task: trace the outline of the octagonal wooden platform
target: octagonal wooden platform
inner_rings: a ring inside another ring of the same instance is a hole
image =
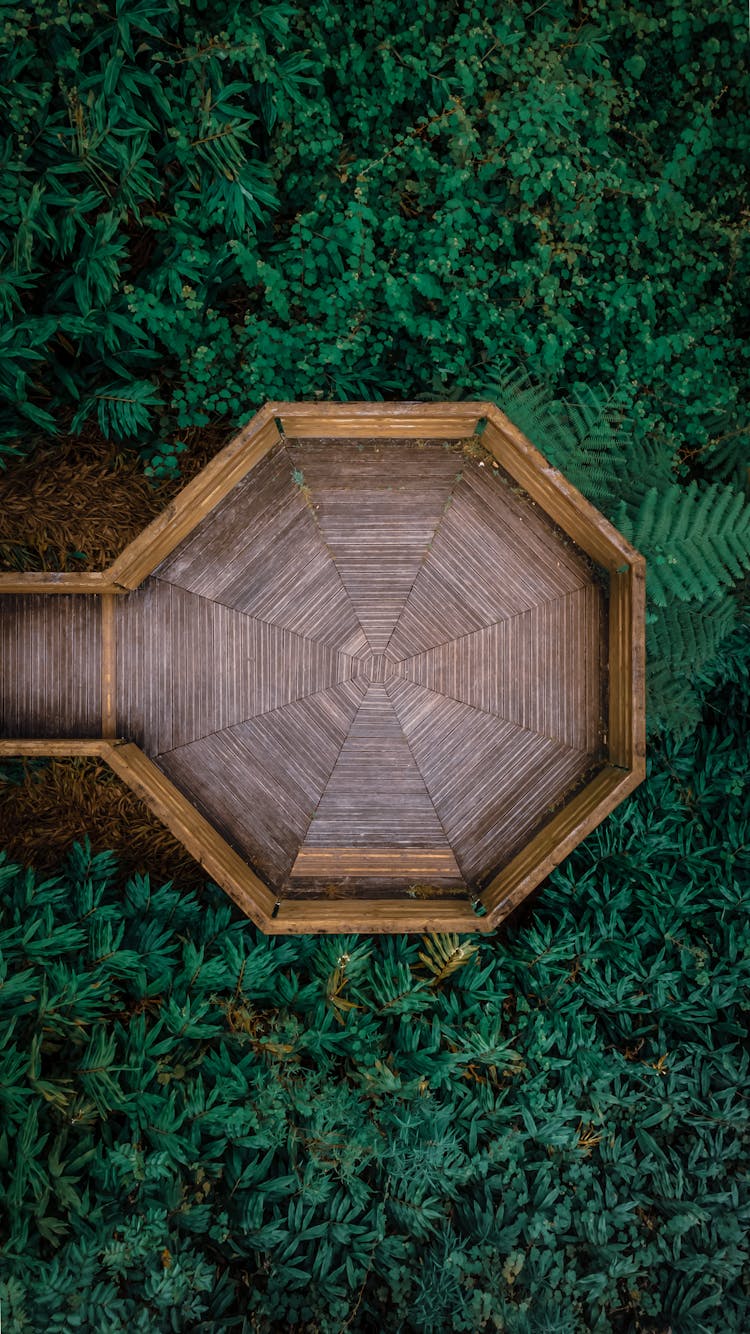
[[[642,772],[642,560],[489,405],[439,405],[270,405],[101,576],[0,576],[0,751],[71,753],[97,748],[264,929],[488,929],[641,778]]]

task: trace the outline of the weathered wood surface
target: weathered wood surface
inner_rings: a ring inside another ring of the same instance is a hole
[[[107,594],[100,599],[101,605],[101,729],[104,737],[113,738],[117,736],[116,719],[116,653],[115,630],[116,613],[115,604],[117,600],[113,595]]]
[[[471,436],[491,405],[482,402],[440,403],[405,402],[401,403],[279,403],[270,405],[286,437],[322,438],[343,437],[354,439],[365,437],[435,437],[463,439]]]
[[[601,590],[592,583],[552,601],[545,602],[482,629],[445,642],[396,664],[396,673],[439,694],[451,697],[582,751],[594,754],[601,746],[602,679],[606,657]]]
[[[107,594],[115,594],[125,591],[112,580],[109,571],[100,572],[96,571],[83,573],[47,571],[28,572],[0,571],[0,596],[11,594],[88,594],[92,593]]]
[[[602,756],[603,597],[589,563],[504,479],[447,441],[303,439],[280,442],[170,554],[141,589],[116,602],[118,730],[139,743],[244,857],[282,893],[305,896],[338,883],[349,893],[406,894],[413,883],[465,890],[515,852]]]
[[[115,583],[134,589],[176,545],[193,530],[197,518],[207,514],[224,498],[254,464],[258,462],[279,439],[271,405],[265,405],[239,434],[231,440],[142,532],[115,561],[106,573]]]
[[[488,931],[488,919],[475,913],[466,898],[428,900],[424,899],[377,899],[343,902],[307,901],[284,897],[277,913],[264,927],[266,934],[320,934],[333,932],[400,933],[446,932],[465,933]]]
[[[488,912],[486,923],[490,930],[498,925],[523,899],[547,875],[640,783],[643,775],[636,771],[628,772],[607,764],[582,790],[571,798],[518,853],[501,868],[486,887],[481,899]]]
[[[143,535],[106,574],[118,595],[101,598],[7,598],[0,639],[7,661],[22,662],[22,604],[58,605],[60,625],[73,601],[96,623],[78,669],[98,735],[125,737],[112,763],[151,804],[240,903],[248,893],[264,922],[282,896],[271,930],[486,929],[488,918],[476,918],[465,895],[486,883],[492,922],[510,910],[540,865],[550,863],[622,788],[623,770],[566,800],[605,763],[607,637],[604,595],[590,562],[518,486],[459,445],[489,405],[371,405],[363,416],[342,405],[272,405],[215,461],[208,476]],[[617,582],[608,625],[617,642],[612,678],[636,703],[614,703],[608,720],[620,764],[642,763],[642,653],[638,656],[643,571],[632,569]],[[535,459],[495,415],[484,434],[500,463],[546,503],[549,478],[531,483]],[[0,686],[6,721],[34,747],[45,739],[32,702],[53,687],[32,671],[23,720],[6,683]],[[609,534],[585,513],[588,550],[612,570],[623,553],[607,544]],[[50,735],[72,737],[81,717],[79,702]],[[356,922],[344,897],[359,896]],[[358,415],[357,438],[348,438],[351,415]],[[289,438],[278,439],[277,417]]]
[[[341,444],[318,441],[289,441],[289,455],[307,496],[321,534],[373,652],[384,653],[457,481],[463,462],[462,454],[433,440],[421,447],[399,440],[372,440]]]
[[[101,735],[101,601],[95,597],[64,595],[49,597],[27,594],[0,596],[0,735],[7,737],[69,738]]]
[[[613,571],[623,564],[640,559],[637,552],[618,530],[555,468],[550,465],[544,457],[509,419],[497,408],[490,404],[486,414],[487,420],[481,441],[495,456],[498,461],[527,492],[571,537],[574,542],[604,568]]]
[[[36,757],[69,758],[77,756],[105,756],[112,741],[101,738],[82,739],[78,738],[63,739],[38,737],[30,738],[0,738],[0,758],[21,757]]]
[[[182,746],[352,678],[356,662],[349,654],[233,609],[154,577],[116,605],[118,660],[117,733],[132,738],[151,756]]]
[[[442,521],[398,621],[387,650],[397,658],[411,656],[441,642],[461,637],[591,584],[591,568],[581,555],[558,538],[546,517],[519,496],[487,467],[467,459]]]
[[[609,670],[609,754],[613,763],[625,768],[636,770],[642,779],[645,773],[645,563],[639,558],[625,569],[613,572],[610,579]]]
[[[259,925],[264,926],[275,907],[275,897],[242,858],[229,846],[214,827],[136,745],[111,743],[103,754],[110,766],[151,809],[199,862],[213,879],[233,898],[244,912]]]
[[[336,878],[335,863],[341,862],[340,876],[371,877],[379,873],[411,880],[433,874],[444,884],[462,885],[463,879],[419,768],[410,750],[384,683],[370,683],[342,746],[291,873],[293,878],[302,879],[317,874]]]
[[[466,880],[474,884],[505,859],[513,855],[554,806],[592,768],[593,756],[506,720],[404,680],[392,679],[387,687],[399,719]]]
[[[339,573],[321,538],[311,509],[294,475],[288,452],[280,446],[273,450],[154,572],[161,579],[263,621],[267,621],[329,645],[342,652],[361,652],[367,642]]]
[[[246,855],[272,884],[279,885],[286,879],[351,726],[364,693],[359,683],[351,681],[302,699],[158,756],[156,763],[207,814],[231,844]]]

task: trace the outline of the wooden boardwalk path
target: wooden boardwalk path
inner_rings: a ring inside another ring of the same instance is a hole
[[[288,897],[313,894],[403,895],[424,884],[440,891],[473,891],[520,849],[559,803],[603,762],[606,659],[603,594],[590,563],[502,473],[450,441],[286,439],[275,446],[135,591],[111,597],[7,595],[0,598],[0,727],[2,736],[100,736],[107,727],[104,675],[114,682],[113,734],[137,743],[266,881]]]

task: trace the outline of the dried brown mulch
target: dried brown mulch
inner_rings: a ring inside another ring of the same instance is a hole
[[[140,458],[105,439],[92,424],[80,436],[62,435],[52,444],[48,439],[0,473],[0,568],[16,570],[103,569],[227,441],[233,432],[222,426],[186,433],[181,479],[154,484],[145,477]],[[12,858],[43,872],[57,869],[71,844],[88,836],[94,852],[109,849],[117,854],[124,875],[148,870],[156,883],[172,878],[189,887],[202,883],[206,875],[188,853],[101,760],[77,758],[23,765],[23,781],[0,784],[0,846]]]
[[[93,852],[108,850],[115,852],[124,878],[136,872],[148,872],[156,885],[171,879],[188,888],[204,883],[206,876],[199,864],[101,759],[77,758],[33,763],[22,762],[23,780],[0,785],[0,847],[7,852],[9,859],[43,872],[56,871],[70,846],[88,836]]]
[[[93,424],[79,436],[62,435],[52,443],[47,439],[0,474],[0,569],[84,570],[105,568],[142,529],[161,512],[173,496],[227,442],[233,432],[224,425],[182,433],[188,448],[182,457],[181,479],[155,483],[145,476],[139,456],[105,439]]]

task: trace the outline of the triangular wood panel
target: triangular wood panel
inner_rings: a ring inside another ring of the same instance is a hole
[[[435,442],[425,445],[377,440],[352,444],[306,442],[290,446],[291,456],[311,504],[324,541],[332,557],[374,653],[384,652],[439,524],[462,466],[462,455]]]
[[[188,743],[352,678],[355,660],[324,644],[303,638],[272,623],[259,620],[159,579],[152,579],[117,606],[119,656],[117,714],[122,726],[149,754],[156,754]],[[139,702],[150,698],[147,682],[159,680],[158,709],[140,711]]]
[[[234,846],[245,855],[272,884],[281,884],[287,876],[313,816],[362,698],[363,688],[356,682],[347,682],[158,756],[157,764],[198,806]]]
[[[550,542],[549,525],[486,468],[472,460],[467,460],[419,575],[410,594],[389,645],[389,651],[398,658],[404,658],[529,610],[543,601],[552,600],[590,583],[590,572],[578,554],[558,541]]]
[[[601,740],[598,724],[601,686],[601,599],[598,588],[589,584],[551,602],[541,602],[527,611],[460,638],[448,641],[395,665],[396,673],[433,691],[494,714],[571,747],[594,753]]]
[[[350,654],[365,650],[368,644],[336,567],[319,534],[312,513],[294,476],[288,452],[277,446],[155,571],[155,576],[259,619],[267,621]]]
[[[583,777],[591,765],[590,756],[503,719],[399,678],[391,678],[386,688],[466,881],[475,882],[485,871],[511,856],[547,814],[547,808]]]
[[[382,857],[382,853],[404,851],[408,856],[396,860],[406,875],[408,865],[415,876],[429,868],[442,879],[448,876],[460,884],[461,876],[453,854],[422,777],[410,751],[384,684],[371,683],[350,729],[301,848],[292,875],[310,875],[313,867],[335,866],[343,859],[354,874],[366,875],[376,860],[372,855],[377,848],[381,852],[380,865],[393,871],[393,857]]]

